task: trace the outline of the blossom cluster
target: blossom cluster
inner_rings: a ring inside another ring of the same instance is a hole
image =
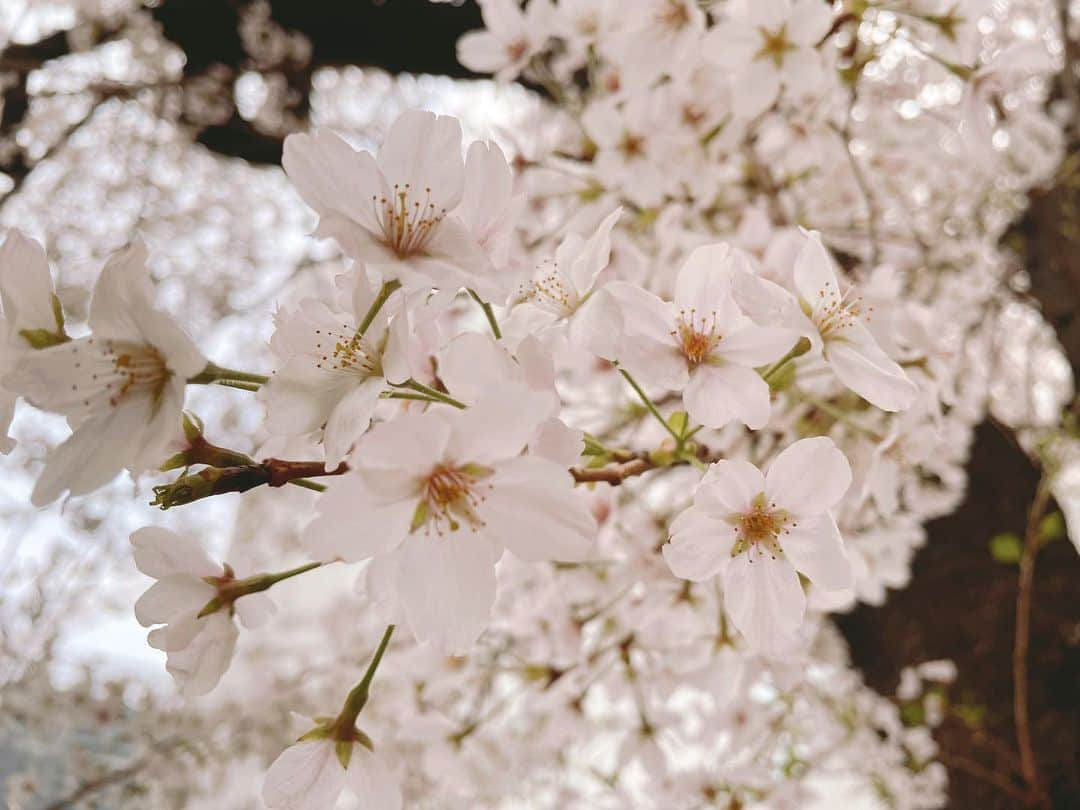
[[[371,808],[399,808],[406,798],[439,797],[439,806],[498,806],[529,785],[545,806],[808,806],[818,774],[836,770],[900,807],[940,807],[945,778],[928,731],[858,683],[825,616],[903,585],[925,520],[949,511],[962,492],[962,460],[988,390],[982,313],[1000,289],[995,227],[968,211],[993,191],[995,172],[1036,143],[1055,145],[1023,82],[1053,69],[1043,42],[1011,40],[984,54],[981,4],[834,7],[811,0],[700,4],[691,0],[529,0],[482,1],[486,28],[458,42],[465,67],[543,87],[553,106],[510,156],[495,141],[467,140],[456,117],[409,109],[391,123],[374,153],[323,127],[286,138],[282,168],[345,262],[330,291],[282,302],[273,316],[269,375],[211,363],[179,320],[156,305],[146,249],[139,241],[113,255],[100,272],[83,334],[76,334],[56,295],[43,247],[13,229],[0,249],[4,319],[0,411],[9,423],[17,399],[66,417],[72,433],[47,455],[32,495],[35,506],[92,493],[119,475],[180,471],[153,491],[162,510],[241,491],[253,526],[294,527],[304,565],[243,577],[210,556],[202,539],[150,525],[131,534],[135,566],[154,581],[134,609],[186,696],[206,696],[227,676],[240,635],[271,617],[270,589],[348,571],[332,619],[354,643],[330,653],[341,669],[374,647],[367,670],[335,715],[321,705],[267,771],[261,797],[268,808],[331,808],[346,787]],[[192,385],[232,387],[263,413],[261,459],[215,445],[186,403]],[[909,116],[884,66],[901,59],[919,66],[926,110]],[[905,131],[880,126],[894,108],[906,119]],[[919,217],[882,216],[918,204],[929,210]],[[940,222],[955,224],[947,241],[929,233]],[[1026,183],[1050,169],[1028,162]]]

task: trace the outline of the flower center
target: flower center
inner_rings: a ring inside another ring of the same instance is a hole
[[[511,43],[506,46],[506,53],[508,58],[511,62],[515,62],[522,58],[528,52],[528,43],[522,38]]]
[[[813,304],[811,318],[823,338],[847,330],[861,320],[868,321],[873,308],[869,307],[864,311],[862,305],[862,297],[857,294],[854,287],[848,287],[843,294],[838,295],[834,286],[818,290],[818,300]]]
[[[556,263],[547,259],[542,266],[542,274],[534,280],[522,286],[520,294],[522,298],[558,316],[565,317],[573,313],[578,304],[576,292],[570,289]]]
[[[410,184],[406,183],[403,187],[395,184],[390,198],[372,195],[372,204],[381,227],[385,242],[398,256],[405,258],[422,252],[446,214],[446,209],[437,207],[431,200],[431,188],[425,188],[423,202],[410,196],[414,194]]]
[[[365,378],[372,376],[381,376],[381,351],[348,325],[344,323],[342,332],[319,329],[315,330],[316,338],[315,346],[318,359],[316,363],[317,368],[329,371],[338,371],[355,373]]]
[[[155,400],[161,393],[170,374],[163,356],[154,346],[127,342],[105,341],[105,360],[112,368],[104,374],[92,374],[93,381],[99,385],[104,382],[110,407],[116,407],[125,399],[142,396],[148,396]]]
[[[423,526],[429,532],[433,524],[436,533],[441,536],[445,529],[456,533],[464,520],[474,532],[486,525],[477,511],[492,487],[484,480],[492,475],[493,470],[479,465],[469,464],[458,466],[439,464],[434,467],[423,482],[423,495],[414,515],[411,530],[415,531]]]
[[[656,21],[660,26],[674,31],[678,31],[690,24],[691,18],[685,3],[681,0],[668,0],[656,16]]]
[[[767,502],[763,492],[753,499],[750,510],[733,518],[734,528],[738,536],[730,554],[734,557],[755,547],[759,552],[768,551],[774,558],[783,553],[779,540],[781,534],[789,531],[787,527],[796,525],[786,511]]]
[[[696,309],[680,310],[675,330],[671,332],[686,360],[691,371],[708,359],[722,339],[722,335],[718,331],[715,311],[699,317]]]
[[[786,38],[786,23],[774,32],[764,28],[759,28],[759,34],[761,38],[761,46],[755,55],[754,60],[771,59],[778,70],[783,66],[785,54],[789,51],[794,50],[795,46]]]

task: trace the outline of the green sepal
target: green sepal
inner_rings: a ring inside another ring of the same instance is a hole
[[[347,770],[352,756],[353,746],[353,742],[349,741],[340,740],[335,742],[335,752],[342,768]]]
[[[331,736],[331,731],[328,725],[321,725],[310,730],[297,739],[298,742],[327,739]]]
[[[684,436],[688,427],[689,419],[687,412],[679,410],[671,414],[667,421],[668,424],[675,433],[680,436]]]
[[[55,332],[45,329],[22,329],[19,333],[33,349],[43,349],[63,344],[70,340],[66,335],[61,332]]]
[[[68,339],[65,332],[65,319],[61,302],[57,295],[54,292],[51,297],[51,305],[55,322],[57,328],[56,333],[64,337],[65,341]]]
[[[473,478],[480,479],[489,477],[495,473],[494,469],[486,466],[474,463],[468,463],[459,468],[460,471]]]
[[[423,526],[427,522],[428,516],[428,506],[426,501],[423,500],[418,503],[413,515],[410,525],[410,533],[414,532]]]

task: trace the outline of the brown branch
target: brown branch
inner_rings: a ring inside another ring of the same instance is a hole
[[[1050,493],[1048,483],[1044,477],[1040,481],[1029,511],[1018,584],[1015,637],[1012,661],[1014,687],[1013,704],[1017,742],[1020,754],[1021,771],[1034,803],[1046,805],[1047,801],[1040,782],[1030,733],[1027,660],[1030,634],[1030,619],[1035,561],[1039,540],[1039,523],[1049,503]]]
[[[614,486],[621,484],[628,478],[640,475],[652,469],[656,468],[656,464],[646,456],[639,456],[632,459],[596,468],[571,468],[570,472],[577,483],[593,483],[604,482]]]
[[[949,769],[959,771],[994,786],[1003,792],[1026,804],[1030,801],[1030,797],[1021,789],[1015,785],[1003,774],[985,767],[974,761],[963,757],[955,757],[939,752],[936,758]]]
[[[344,461],[332,470],[327,470],[323,461],[293,461],[271,458],[256,464],[220,467],[207,467],[194,474],[182,476],[173,483],[154,487],[155,499],[150,503],[164,510],[216,495],[233,492],[242,493],[260,486],[280,487],[290,483],[300,484],[310,478],[341,475],[349,469]],[[308,488],[318,488],[313,482],[307,482]]]

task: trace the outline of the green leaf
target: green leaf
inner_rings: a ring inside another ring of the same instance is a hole
[[[1016,564],[1020,561],[1023,550],[1020,538],[1015,533],[1005,532],[994,536],[990,541],[990,552],[995,561],[1005,564]]]

